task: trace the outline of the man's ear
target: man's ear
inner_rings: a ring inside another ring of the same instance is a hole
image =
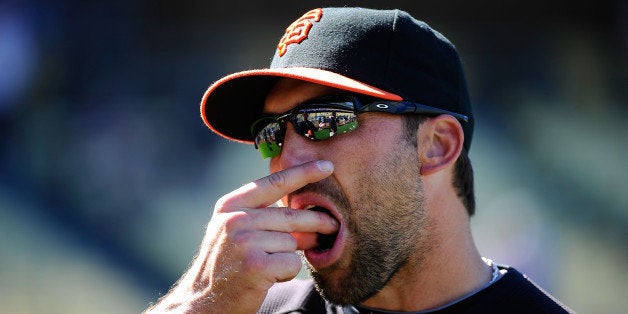
[[[421,162],[421,175],[427,175],[439,171],[455,163],[462,150],[464,139],[464,135],[460,122],[450,115],[441,115],[436,117],[429,119],[422,123],[419,129],[418,143],[419,155]]]

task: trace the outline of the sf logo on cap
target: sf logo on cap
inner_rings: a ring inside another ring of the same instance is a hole
[[[323,13],[321,8],[317,8],[310,11],[306,13],[301,17],[292,23],[286,30],[277,47],[278,49],[279,56],[283,56],[287,51],[288,45],[295,43],[299,43],[303,41],[307,37],[310,30],[314,22],[318,22],[321,18]]]

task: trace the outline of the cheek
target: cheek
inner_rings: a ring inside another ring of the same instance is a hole
[[[420,168],[416,159],[416,152],[405,144],[398,144],[398,148],[371,160],[361,168],[359,173],[352,177],[351,189],[348,193],[351,202],[354,230],[359,233],[369,233],[374,236],[386,238],[395,234],[405,234],[405,228],[411,228],[418,225],[416,222],[420,221],[424,202],[423,197],[424,193],[420,176]],[[420,231],[416,228],[412,228],[416,232]]]
[[[385,121],[377,123],[362,123],[356,131],[336,138],[324,147],[325,152],[321,153],[322,157],[333,162],[335,170],[332,176],[350,196],[364,188],[373,189],[370,185],[380,183],[378,179],[370,178],[378,173],[394,171],[398,162],[399,154],[407,154],[404,147],[405,143],[400,136],[401,132],[398,124]]]
[[[325,147],[326,155],[330,158],[334,158],[336,162],[358,168],[366,162],[381,155],[382,150],[386,150],[392,143],[392,138],[396,138],[396,130],[385,120],[382,122],[374,123],[375,118],[370,120],[360,121],[359,127],[354,131],[350,133],[340,135],[329,141],[329,144]]]
[[[349,186],[354,193],[375,195],[403,190],[405,186],[412,187],[420,177],[420,167],[417,149],[399,132],[387,137],[375,137],[371,140],[362,140],[363,145],[345,145],[343,149],[350,149],[350,158],[339,159],[338,174],[340,182],[350,182]],[[342,181],[343,177],[347,177],[351,180]],[[370,195],[362,195],[366,198]]]

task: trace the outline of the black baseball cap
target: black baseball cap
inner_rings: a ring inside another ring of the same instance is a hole
[[[438,32],[401,10],[378,10],[362,8],[319,8],[307,12],[288,27],[278,45],[269,68],[244,71],[226,76],[209,86],[201,101],[201,116],[206,125],[214,132],[226,138],[240,142],[253,143],[254,138],[250,131],[250,126],[262,113],[266,96],[280,78],[291,78],[333,87],[338,89],[388,100],[414,102],[469,116],[468,122],[461,121],[465,136],[464,147],[469,150],[473,132],[474,121],[465,76],[459,55],[451,42]]]

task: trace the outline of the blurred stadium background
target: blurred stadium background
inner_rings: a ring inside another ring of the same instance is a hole
[[[625,1],[283,1],[209,1],[193,3],[173,1],[74,1],[0,0],[0,313],[138,313],[173,284],[193,257],[217,198],[244,183],[265,175],[267,166],[251,147],[230,143],[210,133],[198,117],[199,98],[209,84],[227,73],[266,66],[286,25],[313,7],[359,5],[380,8],[402,8],[441,31],[456,44],[464,60],[478,122],[471,154],[476,173],[478,210],[473,220],[475,236],[484,255],[519,268],[572,308],[581,313],[621,313],[628,309],[628,227],[628,168],[624,160],[628,152],[627,95],[628,5]]]

